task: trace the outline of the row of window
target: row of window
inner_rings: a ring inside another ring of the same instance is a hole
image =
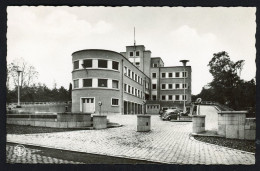
[[[161,100],[169,100],[169,101],[171,100],[174,101],[172,100],[177,101],[183,101],[185,98],[185,102],[187,99],[187,95],[162,95],[161,98]],[[152,100],[157,100],[157,96],[156,95],[152,95]]]
[[[147,109],[159,109],[159,105],[147,105]]]
[[[132,51],[130,51],[129,54],[130,57],[133,57],[134,56],[134,52]],[[140,52],[139,51],[135,51],[135,56],[140,56]]]
[[[171,72],[161,73],[161,78],[187,78],[188,73],[186,71],[184,72]],[[157,73],[152,73],[152,78],[157,78]]]
[[[144,80],[138,75],[125,66],[124,67],[124,74],[136,82],[142,85],[146,84],[145,85],[145,88],[148,89],[149,89],[149,83]]]
[[[73,81],[73,86],[75,90],[75,88],[94,87],[102,87],[118,89],[119,87],[119,82],[118,80],[102,79],[93,78],[90,78],[86,79],[77,79]],[[82,82],[80,85],[81,80]]]
[[[142,91],[138,89],[133,87],[133,86],[126,84],[124,84],[124,92],[131,94],[139,98],[143,98],[144,100],[143,92]]]
[[[119,62],[109,60],[97,59],[84,59],[86,60],[81,60],[75,61],[73,62],[73,66],[74,70],[78,69],[87,68],[106,68],[115,70],[119,70]],[[80,64],[81,62],[81,66]]]
[[[162,90],[173,89],[187,89],[187,83],[183,84],[179,83],[175,84],[161,84],[161,88]],[[155,90],[157,89],[157,84],[152,84],[152,89]]]

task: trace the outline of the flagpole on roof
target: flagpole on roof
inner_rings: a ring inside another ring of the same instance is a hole
[[[134,65],[136,65],[135,59],[135,55],[136,51],[135,53],[136,49],[136,45],[135,34],[135,26],[134,28],[134,56],[133,54],[134,60]]]

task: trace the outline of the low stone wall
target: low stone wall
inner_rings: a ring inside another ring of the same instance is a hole
[[[234,139],[248,139],[252,140],[255,139],[255,127],[252,120],[248,119],[246,119],[246,111],[220,111],[222,112],[218,112],[218,134],[223,136],[227,138]]]
[[[30,114],[16,115],[7,115],[7,124],[24,125],[36,126],[41,127],[45,127],[64,128],[71,128],[88,127],[92,126],[91,115],[92,114],[84,113],[75,113],[77,114],[69,113],[60,113],[56,115],[34,115]]]
[[[26,120],[19,120],[7,119],[7,124],[22,125],[26,125],[39,127],[43,127],[60,128],[75,128],[86,127],[90,127],[92,123],[90,122],[92,121],[78,122],[68,122],[50,121],[46,121]]]
[[[245,123],[245,139],[250,140],[255,140],[256,134],[256,119],[254,118],[246,118]]]
[[[9,113],[28,113],[45,112],[51,112],[55,113],[68,112],[71,111],[71,104],[61,103],[54,104],[56,103],[52,104],[35,104],[21,105],[21,108],[16,108],[11,110]],[[67,107],[67,111],[66,110]]]
[[[64,122],[72,121],[76,122],[89,121],[91,120],[91,114],[89,113],[58,113],[57,116],[57,121]]]

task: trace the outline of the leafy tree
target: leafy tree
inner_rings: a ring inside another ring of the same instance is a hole
[[[247,81],[242,80],[239,75],[243,67],[244,61],[240,60],[236,62],[231,61],[229,56],[227,52],[220,52],[212,55],[214,56],[210,61],[208,65],[210,68],[210,72],[213,76],[213,80],[207,86],[203,87],[202,91],[197,95],[192,96],[193,100],[199,97],[203,99],[203,101],[215,101],[225,105],[236,110],[240,110],[251,109],[250,117],[255,116],[254,111],[255,111],[256,97],[256,84],[254,79]]]
[[[242,70],[243,65],[244,61],[240,60],[236,62],[231,61],[229,56],[227,52],[223,51],[218,53],[213,54],[213,58],[211,60],[208,65],[211,69],[209,70],[213,77],[213,81],[209,84],[212,89],[213,89],[215,93],[214,92],[215,99],[219,102],[223,104],[229,105],[231,107],[236,107],[239,105],[236,103],[237,93],[237,88],[241,83],[241,81],[238,75],[238,72]]]

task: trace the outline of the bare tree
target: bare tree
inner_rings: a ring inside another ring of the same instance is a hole
[[[22,87],[25,86],[30,86],[34,84],[38,76],[38,72],[36,71],[35,67],[29,64],[22,58],[18,58],[14,60],[7,66],[7,88],[9,88],[10,83],[11,79],[13,84],[15,87],[18,85],[18,75],[17,71],[18,69],[22,71],[21,75],[20,76],[20,84]]]

